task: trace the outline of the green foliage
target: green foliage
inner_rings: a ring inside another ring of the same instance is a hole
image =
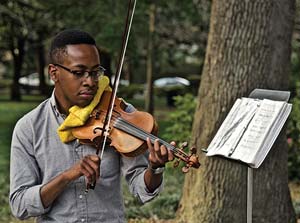
[[[297,87],[296,85],[298,80],[299,80],[300,62],[300,42],[293,40],[292,43],[291,61],[291,71],[290,80],[290,84],[292,91],[295,91]]]
[[[289,179],[292,180],[299,180],[300,178],[299,165],[300,167],[300,82],[299,78],[300,64],[300,42],[295,39],[292,42],[291,65],[290,85],[291,95],[291,103],[293,104],[293,108],[291,114],[289,118],[287,130],[288,132],[288,142],[289,148],[288,157]]]
[[[175,97],[177,95],[182,95],[187,93],[188,90],[186,86],[165,86],[163,87],[157,87],[153,90],[155,90],[155,94],[159,96],[165,96],[169,94],[169,93],[173,93]]]
[[[140,84],[131,84],[128,86],[123,86],[123,85],[119,87],[118,91],[118,95],[119,95],[124,98],[128,99],[132,99],[136,94],[138,94],[142,95],[144,90],[144,85]]]
[[[95,1],[90,0],[82,1],[77,1],[73,0],[63,1],[47,0],[49,1],[35,0],[18,1],[6,0],[2,0],[0,7],[0,55],[6,55],[6,51],[11,50],[16,53],[19,49],[17,43],[20,39],[25,41],[24,63],[20,74],[33,73],[36,65],[31,61],[35,54],[34,50],[37,46],[42,45],[47,49],[49,45],[49,39],[59,31],[66,28],[77,28],[85,30],[91,33],[95,38],[98,45],[110,54],[112,67],[118,59],[126,15],[128,1],[117,0],[111,1],[107,0]],[[161,76],[161,73],[167,73],[171,69],[180,74],[178,70],[184,68],[188,69],[186,56],[190,61],[194,59],[203,61],[209,20],[210,5],[210,1],[190,1],[172,0],[170,1],[159,1],[155,2],[157,8],[156,13],[156,18],[155,41],[154,46],[156,50],[155,61],[156,70],[153,75]],[[130,64],[130,71],[134,81],[145,82],[145,75],[140,74],[145,72],[145,63],[149,31],[149,7],[154,1],[138,1],[137,3],[127,50],[125,63]],[[196,62],[197,66],[197,70],[199,70],[199,62]]]
[[[299,219],[300,217],[300,202],[295,202],[294,205],[294,209],[296,214],[296,218]]]
[[[185,86],[165,86],[163,87],[155,87],[154,89],[155,95],[157,95],[159,97],[164,97],[168,106],[170,107],[174,107],[175,103],[175,96],[179,95],[183,95],[189,93],[191,89]]]
[[[9,168],[10,146],[10,142],[13,129],[14,125],[19,118],[25,113],[35,106],[37,102],[33,103],[21,103],[5,102],[1,102],[0,107],[0,149],[1,147],[0,154],[0,201],[1,205],[0,212],[0,222],[10,222],[11,218],[9,204],[8,205],[9,183]]]
[[[164,134],[163,133],[163,137],[170,141],[171,140],[175,140],[178,142],[185,142],[185,141],[189,142],[191,138],[191,131],[194,115],[194,113],[196,105],[196,100],[194,95],[188,93],[183,96],[174,96],[176,110],[169,114],[168,121],[173,124],[170,125],[172,126],[167,127]]]
[[[175,214],[178,207],[181,195],[181,189],[183,184],[184,176],[180,169],[175,169],[168,165],[164,174],[164,189],[157,198],[150,202],[142,205],[131,195],[129,193],[126,185],[124,183],[124,188],[125,195],[124,199],[126,210],[126,215],[127,219],[155,218],[164,219],[170,219],[175,217]]]
[[[291,100],[292,105],[293,103],[293,108],[289,119],[288,126],[288,141],[289,149],[288,158],[289,178],[292,180],[296,179],[300,179],[300,174],[299,170],[300,162],[300,83],[298,80],[295,84],[296,90],[295,94],[296,93],[295,97]]]
[[[0,83],[0,89],[4,89],[8,88],[11,83],[11,81],[6,79],[2,79]]]

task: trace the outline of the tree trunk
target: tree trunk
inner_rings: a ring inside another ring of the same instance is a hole
[[[228,1],[213,1],[207,50],[200,88],[198,96],[199,103],[196,109],[193,130],[193,138],[192,143],[199,149],[207,147],[237,98],[243,96],[247,97],[252,90],[258,88],[284,90],[288,90],[288,78],[291,47],[291,37],[293,25],[294,5],[294,0],[268,0],[262,1],[230,0]],[[218,223],[246,223],[247,183],[247,167],[238,163],[215,157],[208,158],[199,151],[200,161],[202,165],[199,170],[194,170],[187,174],[184,183],[183,194],[177,214],[177,222]],[[261,167],[254,170],[253,207],[253,222],[270,222],[274,223],[295,222],[295,218],[288,187],[287,160],[287,145],[285,135],[285,130],[283,130],[274,145]]]
[[[48,88],[46,84],[44,69],[45,67],[45,51],[43,43],[43,37],[40,33],[39,39],[36,50],[37,60],[37,71],[39,75],[39,83],[40,81],[39,89],[41,94],[44,95],[49,95]]]
[[[147,58],[147,69],[146,67],[147,79],[146,97],[145,104],[145,110],[150,113],[153,114],[154,107],[153,86],[153,49],[153,38],[155,26],[155,12],[156,8],[155,3],[151,3],[149,13],[149,37],[148,41]]]
[[[13,56],[14,67],[14,71],[13,82],[11,86],[10,93],[10,97],[12,101],[21,101],[21,96],[19,82],[18,83],[20,76],[21,73],[24,56],[25,39],[23,38],[17,38],[16,41],[17,46],[15,47],[14,43],[15,39],[12,39],[10,49]]]
[[[106,69],[105,74],[110,77],[111,77],[112,73],[111,68],[111,57],[109,52],[105,49],[101,47],[99,49],[100,60],[101,66],[102,66]]]

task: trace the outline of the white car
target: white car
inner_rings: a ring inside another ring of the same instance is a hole
[[[190,85],[190,81],[184,78],[180,77],[163,77],[165,78],[160,78],[154,81],[154,86],[157,87],[164,87],[183,86],[188,86]]]

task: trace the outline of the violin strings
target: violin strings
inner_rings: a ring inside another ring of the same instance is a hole
[[[146,140],[148,136],[152,144],[157,139],[158,139],[160,143],[164,145],[174,153],[179,155],[187,160],[190,158],[183,152],[172,145],[161,139],[157,137],[152,134],[147,132],[142,129],[141,129],[129,122],[123,119],[118,115],[113,114],[111,118],[114,127],[127,133],[146,141]]]
[[[175,153],[180,155],[187,159],[190,158],[184,153],[183,153],[175,147],[174,146],[159,138],[137,127],[123,119],[119,117],[117,117],[116,119],[115,117],[114,127],[128,133],[137,137],[143,140],[146,140],[148,136],[153,144],[155,140],[158,139],[160,143],[164,145],[169,149]]]
[[[118,117],[114,125],[114,127],[115,127],[126,132],[139,138],[143,140],[146,140],[148,136],[149,137],[151,142],[153,143],[155,139],[157,139],[158,138],[153,135],[148,133],[143,130],[140,129],[128,122],[123,119],[119,118]],[[172,146],[170,145],[166,145],[167,147]],[[163,143],[163,142],[164,141],[160,142]]]

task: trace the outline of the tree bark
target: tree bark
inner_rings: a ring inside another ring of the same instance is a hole
[[[193,128],[193,138],[192,143],[199,149],[207,147],[237,98],[243,96],[247,97],[253,89],[258,88],[284,90],[288,90],[288,79],[294,11],[294,0],[268,0],[262,1],[230,0],[228,1],[213,1],[207,50],[198,97],[199,103],[196,109]],[[246,223],[247,183],[247,167],[238,163],[215,157],[208,158],[198,151],[202,165],[199,170],[194,170],[187,174],[185,179],[182,198],[178,209],[176,222],[219,223]],[[253,211],[253,222],[270,222],[274,223],[295,222],[295,218],[288,187],[287,160],[287,146],[285,133],[283,129],[274,145],[261,167],[254,170]]]
[[[153,114],[154,109],[153,84],[153,67],[154,69],[153,62],[153,53],[154,49],[153,48],[153,39],[155,27],[155,14],[156,8],[155,3],[151,3],[149,13],[149,35],[147,51],[147,61],[146,66],[147,80],[146,95],[145,106],[145,110],[150,113]]]
[[[110,54],[107,49],[105,49],[101,47],[99,47],[99,51],[100,59],[101,66],[102,66],[106,69],[105,74],[106,75],[110,77],[111,77],[112,73],[111,68],[111,58]]]
[[[36,47],[37,65],[37,70],[39,77],[39,89],[41,94],[44,95],[49,95],[49,93],[50,93],[47,85],[46,82],[44,69],[46,64],[45,63],[45,50],[43,42],[43,35],[41,34],[37,34],[39,35],[38,42]]]
[[[10,97],[12,101],[21,101],[21,97],[19,81],[20,76],[22,68],[23,61],[25,52],[24,47],[25,49],[25,39],[20,37],[16,37],[18,38],[12,38],[11,43],[10,49],[13,56],[14,67],[14,71],[13,82],[11,85],[10,93]],[[16,45],[15,47],[14,41],[16,41]]]

